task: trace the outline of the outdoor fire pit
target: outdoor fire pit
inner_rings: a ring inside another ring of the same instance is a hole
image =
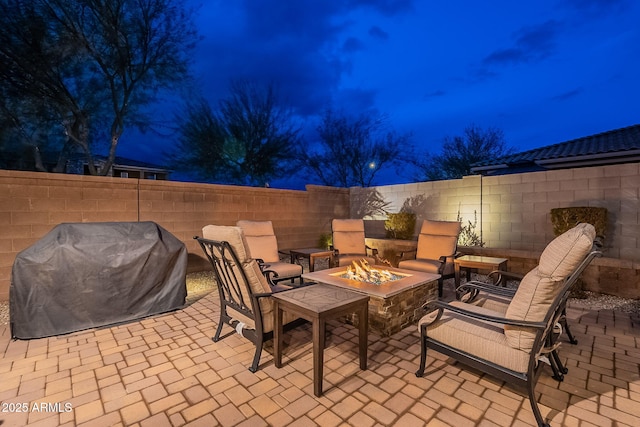
[[[423,314],[421,308],[425,303],[437,298],[437,281],[440,275],[383,266],[369,266],[366,262],[358,261],[355,265],[345,266],[303,274],[304,279],[328,284],[353,290],[364,293],[370,296],[369,307],[369,328],[383,336],[389,336],[418,320]],[[348,316],[347,321],[351,323],[357,323],[357,316]]]

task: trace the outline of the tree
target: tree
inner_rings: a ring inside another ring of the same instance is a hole
[[[249,185],[267,185],[272,180],[285,176],[291,172],[294,166],[295,148],[300,144],[299,129],[294,125],[292,111],[281,104],[272,85],[262,87],[243,81],[231,82],[229,96],[220,101],[218,110],[214,111],[205,99],[187,105],[185,112],[178,116],[178,145],[168,156],[176,169],[196,174],[198,178],[226,183]]]
[[[0,33],[0,79],[3,93],[10,97],[2,109],[5,113],[15,106],[17,98],[23,99],[24,108],[13,111],[15,130],[19,132],[27,127],[46,129],[33,135],[44,135],[52,132],[60,153],[56,171],[60,171],[67,152],[80,151],[86,156],[90,174],[105,174],[110,170],[121,136],[128,125],[148,126],[148,118],[140,113],[141,108],[153,102],[159,90],[173,86],[186,77],[189,54],[197,35],[184,0],[159,0],[151,1],[129,0],[5,0],[0,5],[0,24],[3,29]],[[108,148],[108,160],[100,172],[96,170],[93,160],[96,142],[105,141]],[[45,139],[37,138],[31,142],[38,147]],[[46,106],[47,115],[41,110],[40,105]],[[58,126],[50,127],[53,119]]]
[[[337,113],[331,109],[327,109],[317,130],[319,139],[317,148],[309,146],[300,150],[299,156],[302,167],[311,177],[319,179],[323,185],[346,187],[358,186],[367,187],[372,185],[377,174],[381,171],[393,166],[400,166],[411,156],[410,134],[398,135],[388,127],[386,117],[382,115],[363,114],[358,117],[351,117],[343,113]]]
[[[225,137],[222,127],[209,104],[203,97],[187,104],[184,110],[176,115],[176,119],[178,130],[178,143],[171,153],[165,153],[168,160],[174,170],[186,172],[201,180],[215,180],[224,174],[224,157],[223,153]]]
[[[464,136],[445,137],[442,149],[442,154],[433,156],[425,161],[418,161],[414,162],[421,174],[417,179],[424,180],[456,179],[471,174],[471,167],[475,163],[503,156],[511,153],[515,150],[507,146],[502,130],[495,128],[482,129],[472,124],[464,128]]]

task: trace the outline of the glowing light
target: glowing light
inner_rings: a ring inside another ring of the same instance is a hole
[[[353,261],[351,265],[347,266],[345,273],[340,277],[344,278],[379,285],[386,282],[400,279],[404,277],[392,273],[387,270],[383,270],[372,268],[366,260],[363,259],[359,261]]]

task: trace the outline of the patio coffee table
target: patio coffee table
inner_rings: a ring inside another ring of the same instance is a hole
[[[472,278],[470,277],[471,269],[502,270],[506,270],[507,260],[509,259],[484,256],[465,255],[454,259],[455,275],[455,283],[456,289],[460,284],[460,270],[463,269],[466,271],[466,278],[468,282]]]
[[[322,284],[316,284],[272,294],[274,305],[274,363],[277,368],[281,368],[282,344],[283,329],[282,331],[283,310],[312,322],[313,362],[314,371],[313,378],[315,396],[320,397],[322,393],[325,330],[326,321],[355,312],[359,315],[359,349],[360,369],[367,370],[368,322],[367,310],[369,297],[360,293]]]
[[[370,297],[369,304],[369,328],[382,336],[391,336],[421,318],[424,313],[422,307],[426,302],[437,299],[438,280],[441,275],[384,266],[376,265],[372,267],[383,269],[403,277],[398,280],[386,282],[379,285],[340,277],[345,273],[346,267],[337,267],[309,273],[305,273],[301,276],[306,280],[327,284],[361,293]],[[347,316],[347,322],[356,324],[355,318]]]
[[[306,258],[309,262],[309,271],[314,273],[315,265],[315,260],[319,258],[328,258],[329,262],[329,268],[333,267],[333,251],[317,248],[304,248],[302,249],[293,249],[289,250],[290,255],[291,259],[291,263],[299,263],[300,258]]]

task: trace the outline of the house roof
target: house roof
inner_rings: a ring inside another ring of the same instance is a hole
[[[114,160],[114,166],[122,168],[132,168],[153,170],[167,172],[170,170],[167,167],[147,162],[140,161],[119,156],[116,156]],[[108,157],[104,156],[95,156],[101,158],[101,160],[106,161]]]
[[[127,158],[119,156],[116,156],[114,160],[113,167],[126,170],[128,169],[133,170],[145,170],[153,172],[169,172],[169,169],[164,166],[142,161]],[[86,163],[86,158],[84,154],[80,153],[75,153],[69,156],[69,160],[78,160]],[[95,154],[93,158],[95,162],[103,163],[107,161],[108,157],[100,154]]]
[[[640,161],[640,124],[626,127],[526,151],[474,164],[470,171],[475,173],[486,174],[495,174],[518,173],[563,168],[568,168],[634,162]]]

